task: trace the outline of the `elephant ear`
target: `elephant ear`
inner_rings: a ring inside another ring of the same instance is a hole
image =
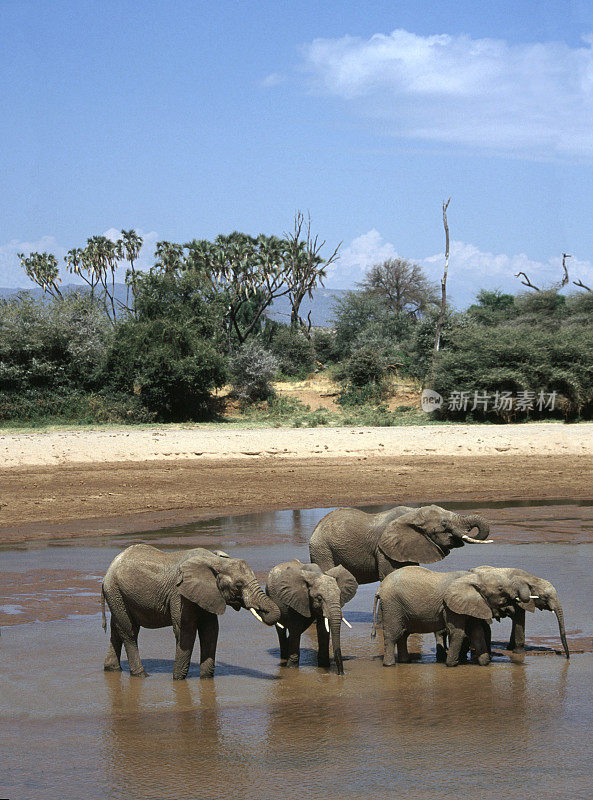
[[[341,565],[337,566],[327,570],[326,574],[336,579],[336,581],[340,590],[340,605],[343,606],[351,600],[355,595],[358,588],[358,583],[352,574]]]
[[[422,509],[409,512],[390,523],[385,529],[379,540],[379,549],[392,561],[408,563],[434,563],[443,559],[445,554],[422,532]]]
[[[304,565],[296,559],[290,560],[273,568],[269,574],[267,584],[269,595],[273,600],[277,599],[303,616],[307,617],[311,615],[308,584],[305,578],[305,572],[312,580],[317,574],[312,570],[306,570]]]
[[[176,584],[181,595],[195,603],[207,612],[220,615],[226,611],[226,603],[217,585],[216,575],[211,566],[198,558],[189,558],[181,563],[178,568]]]
[[[444,596],[444,603],[449,609],[457,614],[471,616],[476,618],[483,619],[490,623],[492,620],[492,612],[490,607],[478,590],[474,581],[470,578],[466,576],[453,580],[447,589]]]

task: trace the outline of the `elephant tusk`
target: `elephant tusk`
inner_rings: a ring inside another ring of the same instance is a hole
[[[285,626],[280,623],[276,623],[276,626],[280,629],[284,630],[285,628]]]
[[[325,627],[328,634],[330,631],[329,622],[327,617],[324,617]]]
[[[539,599],[539,596],[537,595],[530,595],[530,599]]]
[[[352,629],[352,625],[348,622],[348,620],[343,617],[342,616],[342,621],[351,629]]]
[[[250,612],[258,621],[263,623],[263,620],[260,615],[256,612],[254,608],[250,608],[249,610]]]
[[[491,543],[494,541],[490,539],[488,539],[482,540],[473,538],[463,533],[461,537],[465,542],[481,544],[486,543]]]

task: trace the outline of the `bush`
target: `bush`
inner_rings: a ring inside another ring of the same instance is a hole
[[[144,405],[161,421],[179,421],[208,419],[216,414],[216,404],[212,397],[213,390],[223,385],[226,378],[226,368],[225,361],[212,342],[204,337],[201,331],[190,321],[163,318],[152,320],[129,320],[118,325],[108,363],[109,384],[116,390],[131,394],[137,394]]]
[[[335,331],[320,328],[313,331],[312,336],[312,340],[316,359],[323,364],[333,363],[339,360],[339,354],[337,350]]]
[[[282,374],[293,377],[305,377],[313,370],[315,363],[315,353],[311,341],[307,339],[303,333],[286,326],[277,328],[272,340],[270,350],[277,360]]]
[[[88,295],[70,294],[61,301],[48,302],[35,300],[25,293],[0,303],[0,391],[25,391],[33,388],[55,391],[69,387],[74,390],[99,390],[103,383],[105,362],[113,333],[109,321],[98,305],[92,302]]]
[[[77,392],[41,392],[29,390],[21,393],[7,392],[0,392],[0,422],[31,426],[42,425],[52,422],[91,424],[96,423],[151,423],[155,416],[145,408],[138,397],[123,395],[84,394]]]
[[[243,406],[259,401],[266,400],[273,395],[273,388],[271,382],[277,373],[279,365],[274,355],[263,347],[257,340],[253,339],[245,343],[231,360],[229,370],[233,388],[233,392]]]
[[[385,363],[377,352],[371,348],[363,348],[353,353],[351,357],[343,364],[336,377],[339,379],[347,382],[354,387],[364,387],[370,384],[379,384],[382,380],[385,374]]]
[[[516,325],[491,328],[471,326],[454,334],[447,349],[441,351],[435,375],[434,389],[446,398],[454,392],[467,392],[470,399],[466,411],[443,408],[440,413],[443,417],[467,419],[470,411],[475,419],[521,419],[541,417],[552,414],[549,409],[531,409],[494,410],[491,403],[486,411],[481,403],[473,410],[474,392],[493,396],[497,392],[531,392],[549,394],[557,392],[556,413],[571,419],[580,414],[591,416],[593,409],[593,329],[573,326],[553,330],[530,328]]]

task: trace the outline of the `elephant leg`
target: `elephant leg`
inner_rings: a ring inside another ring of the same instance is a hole
[[[521,608],[518,608],[511,619],[512,619],[512,627],[511,634],[508,646],[508,649],[514,652],[519,653],[524,651],[525,643],[525,610]]]
[[[115,629],[115,643],[112,637],[114,656],[118,655],[118,646],[120,654],[122,642],[128,659],[130,674],[135,677],[147,677],[148,673],[144,670],[139,654],[137,640],[140,626],[131,617],[119,590],[112,588],[106,596],[111,613],[111,627]],[[111,646],[107,656],[111,655]]]
[[[447,617],[447,631],[449,639],[449,647],[447,655],[446,664],[449,667],[458,666],[461,653],[466,637],[465,629],[466,627],[466,620],[465,616],[456,614],[452,612],[448,612]]]
[[[130,637],[123,637],[123,645],[127,654],[130,672],[130,675],[136,677],[147,677],[148,675],[143,666],[139,655],[138,644],[138,638],[139,626],[133,625]]]
[[[407,644],[408,635],[409,634],[405,633],[397,639],[397,659],[398,663],[410,663],[410,656],[408,651]]]
[[[182,613],[181,625],[173,624],[176,641],[176,649],[173,673],[173,680],[181,680],[185,679],[189,670],[197,629],[197,622],[194,618],[184,619],[184,614]]]
[[[112,618],[110,625],[110,643],[104,663],[104,671],[121,671],[121,666],[120,661],[123,642],[121,637],[118,632],[113,619]]]
[[[287,649],[286,667],[291,668],[295,668],[299,666],[300,654],[300,643],[301,633],[293,627],[289,631]]]
[[[218,617],[214,614],[204,614],[205,619],[199,622],[198,626],[198,630],[200,646],[200,678],[212,678],[214,673],[216,649],[219,629]]]
[[[276,626],[276,631],[278,636],[280,651],[280,657],[281,661],[286,661],[288,658],[288,633],[287,628],[281,629]]]
[[[446,661],[447,653],[447,644],[446,640],[447,634],[446,630],[441,630],[434,634],[435,638],[436,650],[436,661],[439,663],[443,663]]]
[[[471,625],[469,633],[471,644],[475,659],[479,665],[484,666],[488,665],[490,662],[490,657],[487,640],[484,629],[484,625],[481,620],[477,620]]]
[[[330,668],[329,645],[330,636],[325,627],[325,621],[323,617],[316,619],[316,624],[318,644],[318,657],[317,662],[319,667]]]
[[[483,621],[482,624],[482,629],[487,650],[488,654],[491,659],[492,656],[491,635],[491,626],[487,622]]]
[[[466,634],[459,653],[459,659],[460,663],[466,663],[468,655],[469,654],[471,645],[469,637]]]

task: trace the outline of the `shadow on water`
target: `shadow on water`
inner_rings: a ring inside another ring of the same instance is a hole
[[[263,672],[259,670],[240,666],[236,664],[231,664],[217,660],[216,665],[216,677],[229,676],[238,676],[255,678],[259,680],[277,680],[278,676]],[[149,676],[154,673],[158,673],[172,675],[174,663],[173,659],[159,659],[143,658],[142,662]],[[194,659],[187,678],[199,677],[199,666],[195,661],[195,653]],[[129,665],[127,661],[122,660],[121,664],[123,671],[129,673]]]

